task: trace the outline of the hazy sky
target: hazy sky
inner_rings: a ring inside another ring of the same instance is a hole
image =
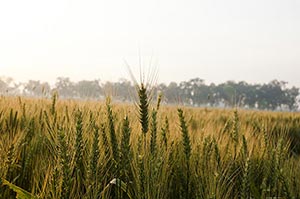
[[[125,64],[124,59],[131,65],[136,76],[138,76],[139,50],[142,60],[143,67],[158,66],[159,82],[182,81],[195,77],[199,77],[209,82],[219,83],[228,80],[245,80],[249,82],[267,82],[276,79],[288,81],[292,85],[300,86],[300,0],[155,0],[83,0],[2,0],[0,4],[0,76],[10,76],[17,80],[24,81],[30,79],[53,81],[59,76],[69,76],[72,80],[91,79],[111,80],[115,81],[121,78],[129,78]]]

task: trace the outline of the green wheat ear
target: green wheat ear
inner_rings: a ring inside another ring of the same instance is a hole
[[[83,170],[83,162],[82,157],[84,149],[83,132],[83,116],[81,111],[79,109],[76,114],[76,132],[75,149],[75,163],[78,168],[77,169]]]
[[[129,120],[127,116],[125,116],[125,118],[123,120],[122,133],[121,146],[120,155],[120,159],[122,167],[122,176],[127,181],[129,180],[130,168],[130,161],[132,157],[131,152],[130,140],[131,130]]]
[[[185,198],[189,198],[190,194],[190,164],[191,148],[191,144],[188,132],[188,130],[184,115],[182,109],[178,109],[178,114],[180,122],[180,128],[182,136],[182,141],[184,149],[184,152],[186,160],[185,159],[186,165],[186,174],[185,191]]]
[[[250,165],[250,160],[248,156],[245,160],[243,172],[242,186],[241,189],[241,199],[246,199],[250,198],[250,193],[249,195],[250,189],[250,181],[249,177]]]
[[[107,110],[107,116],[110,139],[111,149],[112,154],[115,164],[116,168],[118,166],[119,160],[119,149],[118,142],[115,129],[114,118],[112,109],[110,103],[110,98],[107,98],[106,106]]]
[[[185,155],[187,160],[191,159],[190,158],[191,152],[191,147],[190,138],[189,138],[187,125],[184,117],[182,109],[178,109],[178,114],[180,122],[180,127],[182,135],[184,150]]]
[[[147,94],[147,90],[143,83],[140,83],[142,84],[138,87],[139,105],[139,120],[141,124],[142,128],[142,131],[145,135],[148,131],[149,119],[149,113],[148,115],[149,109],[148,111],[149,105],[149,103]]]
[[[157,100],[157,104],[156,109],[158,111],[160,107],[162,98],[163,97],[162,93],[159,93]]]
[[[156,150],[157,134],[157,111],[155,110],[152,111],[151,120],[152,118],[151,123],[151,133],[150,146],[150,150],[151,154],[154,154]]]
[[[216,142],[215,138],[213,138],[214,155],[216,163],[217,163],[217,168],[219,169],[221,166],[221,158],[220,151],[217,141]]]
[[[52,95],[52,99],[51,110],[50,111],[52,115],[54,115],[56,111],[56,104],[58,95],[57,92],[54,92]]]
[[[59,159],[61,170],[62,175],[61,192],[61,198],[66,199],[70,197],[70,191],[71,179],[70,158],[68,152],[68,148],[65,138],[66,140],[65,135],[62,129],[60,128],[58,133],[59,149]]]
[[[234,143],[234,159],[236,158],[237,152],[237,148],[239,141],[239,118],[238,113],[236,108],[234,111],[234,117],[232,123],[233,121],[233,128],[231,132],[231,136]]]
[[[105,154],[105,158],[109,158],[111,154],[110,155],[110,151],[108,139],[106,133],[106,129],[104,124],[101,124],[100,126],[101,132],[102,142],[102,146],[104,149]]]
[[[168,147],[168,135],[170,134],[169,131],[170,133],[169,124],[168,118],[166,115],[165,119],[165,123],[163,127],[161,129],[161,141],[165,148],[166,150]]]
[[[77,111],[75,116],[76,120],[76,125],[75,144],[74,164],[75,163],[73,170],[72,175],[75,179],[74,183],[76,183],[72,186],[81,186],[80,189],[78,189],[76,190],[78,194],[83,194],[85,190],[85,187],[83,183],[85,180],[85,176],[86,176],[85,172],[86,170],[85,169],[83,156],[84,154],[85,146],[83,138],[83,115],[82,111],[78,110]]]
[[[94,134],[92,146],[92,150],[90,158],[89,173],[89,179],[91,184],[93,184],[95,182],[97,174],[97,166],[98,160],[100,156],[99,145],[99,128],[95,123],[95,121],[94,120],[92,124],[93,128]]]

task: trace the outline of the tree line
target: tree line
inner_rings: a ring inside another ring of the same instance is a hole
[[[295,87],[287,88],[287,82],[275,80],[262,84],[251,84],[244,81],[237,82],[233,81],[228,81],[224,83],[216,84],[206,84],[204,80],[199,78],[195,78],[187,81],[183,81],[179,83],[173,82],[167,84],[161,83],[152,87],[151,95],[154,99],[160,92],[163,96],[164,102],[168,104],[182,104],[191,106],[220,107],[230,107],[237,106],[252,109],[275,110],[287,110],[294,111],[299,109],[299,88]],[[132,101],[135,96],[135,85],[126,79],[122,79],[117,82],[102,82],[99,80],[84,80],[76,82],[72,81],[67,77],[58,77],[53,87],[47,82],[32,80],[22,83],[15,83],[12,78],[0,78],[0,91],[2,95],[20,95],[34,97],[51,97],[54,91],[62,98],[89,99],[102,99],[107,95],[111,95],[117,100],[127,102]]]

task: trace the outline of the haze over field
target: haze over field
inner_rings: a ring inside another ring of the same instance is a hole
[[[48,1],[30,0],[24,1],[18,0],[0,1],[0,76],[9,76],[20,81],[25,81],[29,79],[43,80],[53,82],[60,76],[69,76],[72,80],[91,79],[97,79],[115,81],[121,78],[129,78],[125,64],[124,59],[133,67],[133,71],[138,75],[139,53],[143,59],[143,65],[148,65],[153,56],[152,66],[159,67],[159,82],[182,81],[195,77],[199,77],[209,82],[219,83],[230,80],[264,83],[276,79],[288,81],[290,85],[300,86],[300,36],[300,2],[296,0],[260,0],[246,1],[232,0],[224,1],[220,0],[188,1],[179,0],[151,1],[132,0],[126,1],[102,1],[56,0]]]

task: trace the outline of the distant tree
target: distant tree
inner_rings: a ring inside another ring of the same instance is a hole
[[[284,95],[284,93],[281,87],[282,87],[282,85],[279,81],[275,80],[274,80],[270,82],[271,83],[260,85],[262,86],[258,87],[257,94],[257,104],[259,109],[270,109],[274,110],[277,107],[281,105],[281,102]]]
[[[3,93],[7,92],[8,86],[8,85],[4,80],[0,79],[0,92]]]
[[[2,94],[9,95],[14,94],[12,95],[17,94],[17,93],[13,85],[14,83],[12,78],[8,77],[0,77],[0,93]]]
[[[55,82],[55,87],[60,96],[65,97],[74,97],[76,96],[76,92],[74,88],[74,83],[67,77],[58,77],[56,83]]]
[[[102,95],[102,89],[100,86],[100,81],[98,80],[89,81],[85,80],[83,80],[74,84],[73,86],[75,93],[79,96],[77,97],[84,98],[97,98]]]
[[[235,83],[232,81],[228,81],[225,83],[220,84],[215,88],[215,92],[219,99],[219,102],[223,102],[225,105],[226,106],[234,106],[236,102],[236,90]]]
[[[122,101],[128,101],[133,99],[134,98],[135,90],[134,86],[131,83],[131,82],[125,79],[120,79],[120,81],[115,83],[114,83],[113,87],[115,87],[115,93],[117,98]]]
[[[45,96],[49,95],[50,91],[50,87],[49,83],[45,82],[43,82],[32,80],[27,81],[29,82],[22,84],[24,85],[23,94],[31,96]]]
[[[165,98],[167,103],[178,103],[178,101],[180,98],[180,89],[177,84],[176,82],[171,82],[166,88],[165,86],[165,90],[162,90],[160,91],[164,93],[164,98]],[[162,85],[161,88],[164,88]]]
[[[291,89],[287,89],[285,93],[286,98],[285,99],[284,104],[286,104],[289,108],[291,110],[297,110],[299,107],[299,103],[298,99],[299,95],[299,88],[293,87]]]
[[[210,93],[205,93],[205,87],[204,80],[203,80],[199,78],[196,78],[189,80],[188,85],[187,83],[190,94],[189,92],[189,101],[190,101],[194,104],[192,105],[198,106],[201,104],[205,104],[207,101],[207,97],[209,94]],[[204,93],[204,97],[203,95]]]

